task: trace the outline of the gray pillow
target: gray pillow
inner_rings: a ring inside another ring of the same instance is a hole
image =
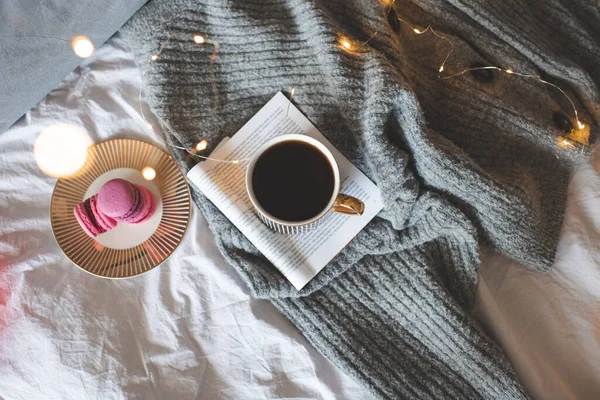
[[[79,65],[82,59],[76,56],[71,47],[72,38],[79,35],[88,36],[97,48],[118,30],[147,0],[0,0],[0,132],[3,132],[61,82],[65,76]]]

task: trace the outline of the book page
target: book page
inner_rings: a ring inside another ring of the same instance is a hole
[[[298,290],[305,286],[320,270],[352,240],[356,235],[383,207],[380,190],[359,170],[348,161],[280,91],[233,136],[220,144],[210,157],[221,160],[241,160],[236,163],[225,163],[211,160],[198,163],[188,174],[188,179],[198,187],[204,194]],[[290,235],[284,235],[273,231],[263,224],[255,213],[246,191],[245,180],[247,161],[263,143],[273,137],[291,133],[308,135],[322,142],[334,155],[339,166],[341,181],[341,192],[361,199],[365,204],[365,213],[361,216],[353,216],[330,212],[325,217],[323,223],[309,233]]]

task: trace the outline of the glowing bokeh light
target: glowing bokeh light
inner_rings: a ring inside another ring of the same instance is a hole
[[[84,131],[73,125],[64,123],[60,123],[46,127],[39,135],[35,141],[33,151],[35,160],[39,168],[46,174],[52,177],[59,178],[67,178],[72,176],[78,172],[86,162],[88,154],[88,148],[93,142]]]
[[[196,149],[197,151],[201,151],[205,150],[208,146],[208,142],[206,140],[202,140],[196,145]]]
[[[76,36],[72,41],[72,47],[74,52],[78,57],[83,58],[88,58],[93,54],[95,49],[93,44],[90,39],[84,36]]]
[[[142,169],[142,175],[146,180],[150,181],[156,178],[156,171],[151,167],[149,166],[147,166]]]
[[[193,39],[195,43],[200,44],[204,43],[205,41],[204,37],[200,35],[194,35]]]

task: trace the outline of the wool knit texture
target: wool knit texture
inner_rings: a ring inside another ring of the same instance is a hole
[[[430,33],[418,35],[388,14],[389,8],[375,0],[153,0],[122,29],[144,71],[144,92],[170,143],[191,148],[203,138],[212,150],[223,137],[232,135],[278,91],[296,85],[294,103],[324,135],[382,190],[385,209],[301,291],[297,291],[195,187],[192,194],[214,233],[221,252],[245,280],[254,296],[271,300],[323,355],[382,399],[518,399],[526,397],[502,351],[478,327],[468,314],[476,290],[480,246],[489,246],[541,273],[551,268],[561,226],[571,159],[586,155],[557,145],[561,132],[552,121],[555,112],[573,119],[572,109],[558,91],[533,81],[492,70],[492,82],[483,82],[470,73],[448,80],[438,78],[438,68],[451,46]],[[453,41],[456,49],[446,65],[447,73],[458,72],[474,63],[493,64],[518,71],[538,73],[564,87],[573,98],[594,139],[600,114],[598,85],[600,81],[600,13],[593,2],[490,0],[420,0],[395,3],[396,14],[422,29],[430,24]],[[211,63],[212,45],[192,43],[194,33],[220,42],[216,60]],[[192,159],[183,152],[173,153],[184,169],[190,169]],[[342,35],[354,45],[349,51],[337,45]],[[159,59],[148,65],[149,59],[165,41]]]

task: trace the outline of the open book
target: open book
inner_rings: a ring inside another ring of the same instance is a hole
[[[282,93],[278,93],[232,137],[223,141],[211,155],[211,158],[222,160],[248,160],[264,142],[275,136],[294,133],[308,135],[322,142],[334,155],[339,165],[341,181],[341,192],[361,199],[365,204],[365,213],[361,216],[351,216],[329,212],[322,223],[310,233],[290,235],[276,233],[263,224],[254,212],[245,188],[246,162],[226,163],[208,160],[201,162],[188,172],[188,177],[253,244],[298,290],[305,286],[319,271],[353,239],[356,235],[383,207],[380,190],[359,170],[348,161]]]

